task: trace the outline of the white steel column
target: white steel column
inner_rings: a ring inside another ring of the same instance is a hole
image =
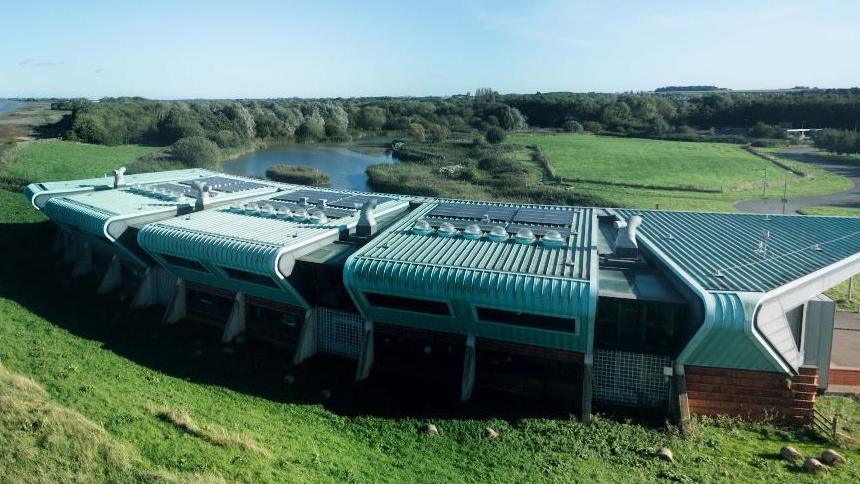
[[[110,292],[118,288],[121,282],[122,267],[118,255],[113,255],[106,271],[97,290],[98,293],[102,294]]]
[[[238,336],[244,333],[246,329],[246,316],[245,297],[243,293],[237,291],[228,321],[222,336],[222,342],[227,343],[232,341]]]
[[[476,356],[475,339],[474,335],[468,335],[466,341],[463,374],[461,388],[461,401],[465,402],[471,398],[475,384],[476,372]]]
[[[184,279],[178,278],[175,286],[174,293],[166,309],[163,317],[162,324],[173,324],[179,321],[185,317],[187,313],[187,297],[186,284]]]
[[[137,291],[131,304],[131,308],[138,308],[147,307],[153,305],[157,299],[155,270],[151,267],[147,267],[145,270],[143,279]]]
[[[360,355],[359,356],[356,376],[356,380],[359,381],[366,379],[369,375],[374,359],[374,349],[373,345],[374,333],[374,325],[372,321],[365,321],[364,331],[362,338]]]
[[[318,312],[317,308],[313,308],[308,311],[300,331],[297,347],[293,359],[293,363],[297,365],[308,359],[316,354],[318,350],[317,337],[318,339]]]
[[[91,245],[86,242],[81,242],[80,251],[71,274],[73,276],[85,276],[92,272],[93,264],[93,255]]]

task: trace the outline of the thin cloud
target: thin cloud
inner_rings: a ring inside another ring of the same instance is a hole
[[[577,24],[585,18],[582,12],[574,5],[552,1],[538,5],[527,3],[515,9],[501,10],[498,6],[494,5],[491,10],[472,4],[467,7],[471,16],[485,29],[510,34],[525,39],[545,43],[559,44],[577,47],[591,47],[592,41],[581,37],[577,32]]]
[[[20,66],[48,67],[53,67],[58,66],[63,64],[63,61],[39,61],[33,58],[25,58],[18,62],[19,67]]]

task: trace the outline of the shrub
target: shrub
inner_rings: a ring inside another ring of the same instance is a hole
[[[580,133],[584,131],[583,125],[575,120],[568,120],[563,123],[562,127],[563,131],[570,133]]]
[[[781,139],[787,137],[785,130],[778,127],[767,124],[763,122],[759,121],[749,130],[749,136],[753,138],[762,138]]]
[[[191,167],[210,167],[216,164],[220,156],[220,150],[216,144],[208,139],[201,137],[187,137],[179,140],[169,147],[170,154],[176,159]]]
[[[266,177],[274,181],[307,185],[318,186],[330,186],[330,176],[314,167],[302,166],[294,166],[282,164],[276,164],[267,168],[266,173]]]
[[[506,135],[505,131],[501,128],[497,126],[492,126],[487,129],[485,137],[487,141],[492,144],[498,144],[502,143],[505,139]]]
[[[605,128],[601,123],[594,121],[586,121],[583,125],[584,130],[596,134],[602,132]]]

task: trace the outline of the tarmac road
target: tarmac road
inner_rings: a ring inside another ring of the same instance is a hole
[[[780,156],[808,163],[846,177],[853,181],[854,187],[846,191],[833,194],[807,197],[789,198],[786,208],[785,214],[798,214],[801,209],[810,207],[821,206],[860,207],[860,164],[841,163],[816,156],[817,149],[812,148],[799,148],[781,152]],[[735,208],[743,212],[781,214],[784,207],[780,196],[774,198],[744,200],[734,204]],[[779,187],[773,187],[772,191],[779,192]]]

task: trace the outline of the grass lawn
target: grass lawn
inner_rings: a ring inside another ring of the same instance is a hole
[[[821,206],[816,207],[811,207],[802,209],[801,212],[805,215],[834,216],[842,216],[855,217],[860,216],[860,208],[856,207]]]
[[[801,429],[787,429],[765,424],[745,424],[729,419],[698,421],[692,436],[682,439],[670,426],[635,423],[620,417],[599,416],[588,427],[564,414],[550,413],[535,403],[508,398],[480,398],[464,406],[456,403],[457,389],[396,380],[353,385],[354,361],[316,359],[301,368],[290,368],[283,351],[255,343],[237,346],[232,354],[223,353],[217,330],[185,324],[160,327],[160,309],[128,312],[127,303],[94,294],[92,282],[70,282],[49,249],[53,226],[29,207],[21,192],[0,189],[0,251],[11,256],[0,268],[0,475],[11,481],[142,481],[365,482],[710,482],[719,481],[812,482],[820,479],[800,472],[799,465],[777,459],[780,446],[790,443],[807,455],[816,455],[831,445]],[[846,414],[845,429],[860,439],[860,403],[844,398],[824,398],[821,408]],[[852,446],[839,449],[853,462],[831,471],[825,479],[836,482],[860,481],[860,449]],[[667,444],[676,455],[674,465],[653,458],[653,450]],[[107,163],[75,166],[78,176],[101,175]],[[443,434],[432,439],[416,432],[423,422],[434,422]],[[126,148],[108,148],[104,159],[118,159]],[[487,425],[500,432],[495,441],[481,437]],[[23,161],[59,173],[57,166]],[[297,377],[293,385],[284,383],[285,373]],[[332,390],[332,398],[322,401],[321,390]]]
[[[51,181],[77,179],[110,174],[113,169],[129,164],[142,156],[156,151],[161,148],[134,145],[118,146],[107,146],[57,141],[38,141],[20,145],[19,160],[7,170],[10,175],[27,180]]]
[[[788,197],[816,195],[841,191],[851,187],[851,180],[805,164],[801,164],[811,177],[803,178],[750,153],[734,144],[667,141],[574,134],[545,135],[541,134],[525,134],[508,137],[510,143],[538,145],[561,176],[581,181],[569,183],[578,192],[588,195],[598,195],[620,206],[643,208],[654,208],[658,203],[662,209],[679,210],[734,211],[733,204],[738,201],[762,196],[760,186],[763,170],[767,170],[769,185],[768,196],[782,196],[784,180],[788,180]],[[691,188],[721,191],[709,192],[685,190]]]

